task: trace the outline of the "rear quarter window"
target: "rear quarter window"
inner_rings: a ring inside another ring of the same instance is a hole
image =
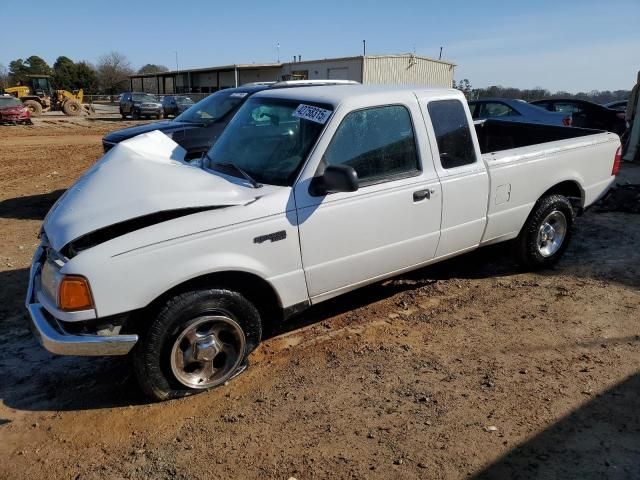
[[[436,137],[440,160],[442,167],[446,169],[454,168],[475,163],[477,161],[469,123],[463,105],[460,101],[451,99],[428,102],[428,110]]]

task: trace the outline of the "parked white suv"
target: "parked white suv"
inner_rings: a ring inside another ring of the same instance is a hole
[[[52,208],[43,224],[42,243],[34,255],[27,302],[34,329],[45,347],[54,353],[76,355],[118,355],[132,352],[136,374],[144,392],[157,399],[178,397],[220,385],[242,370],[251,351],[259,344],[263,327],[344,292],[490,244],[513,240],[521,264],[536,268],[555,264],[566,248],[575,214],[594,202],[610,187],[619,164],[619,139],[615,134],[563,127],[532,125],[489,120],[474,126],[464,97],[457,90],[368,87],[351,85],[272,90],[257,93],[243,105],[207,156],[195,165],[183,161],[185,151],[164,134],[156,131],[119,143],[77,181]]]

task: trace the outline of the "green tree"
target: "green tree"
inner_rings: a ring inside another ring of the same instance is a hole
[[[82,88],[85,94],[96,94],[98,91],[98,77],[95,68],[89,63],[85,61],[81,61],[75,64],[76,72],[76,82],[77,88]]]
[[[17,84],[18,80],[24,83],[28,83],[28,75],[42,74],[47,75],[51,74],[51,69],[45,60],[38,56],[32,55],[25,60],[21,59],[14,60],[9,63],[9,70],[10,80],[13,84]]]
[[[164,66],[165,65],[150,64],[146,64],[139,69],[137,73],[142,74],[151,74],[165,72],[169,71],[168,67]]]
[[[472,85],[471,84],[469,80],[465,78],[457,83],[457,85],[455,79],[453,82],[453,88],[455,88],[463,92],[463,93],[468,100],[472,99],[473,91]]]
[[[69,58],[65,56],[59,56],[53,66],[53,71],[54,83],[57,89],[62,89],[71,91],[77,88],[77,79],[76,64]]]

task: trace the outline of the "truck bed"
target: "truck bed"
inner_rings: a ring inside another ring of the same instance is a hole
[[[518,148],[533,145],[603,133],[597,130],[560,126],[490,120],[475,123],[475,128],[482,154]]]

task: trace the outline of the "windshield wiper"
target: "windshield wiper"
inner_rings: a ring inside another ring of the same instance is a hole
[[[244,170],[238,166],[233,163],[227,162],[215,162],[207,153],[205,157],[212,162],[212,165],[216,165],[225,168],[232,168],[248,181],[255,189],[260,188],[264,185],[255,180]]]

